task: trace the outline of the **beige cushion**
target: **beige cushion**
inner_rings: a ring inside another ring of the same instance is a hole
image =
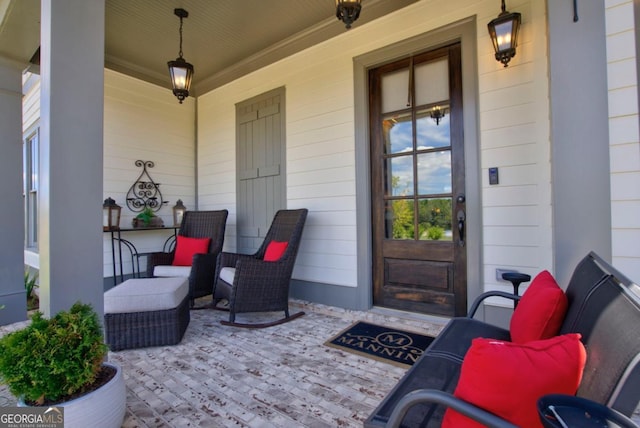
[[[188,278],[190,274],[191,270],[191,266],[183,266],[163,265],[159,265],[154,267],[153,273],[154,277],[179,277]]]
[[[237,269],[230,267],[223,267],[220,272],[220,279],[231,285],[233,285],[233,283],[235,275],[235,270]]]
[[[140,279],[130,279],[110,289],[104,293],[104,313],[122,313],[143,312],[172,309],[177,307],[185,298],[188,294],[189,288],[187,278],[142,278]]]

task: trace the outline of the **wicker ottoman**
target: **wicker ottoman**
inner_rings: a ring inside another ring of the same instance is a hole
[[[106,341],[112,351],[134,348],[155,346],[174,345],[181,341],[190,320],[188,291],[189,293],[188,278],[144,278],[142,279],[130,279],[116,286],[104,293],[104,319]]]

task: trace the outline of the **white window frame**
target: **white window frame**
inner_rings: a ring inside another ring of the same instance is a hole
[[[25,248],[36,252],[38,248],[38,199],[39,177],[39,152],[40,140],[39,127],[37,127],[27,134],[24,139],[23,150],[23,191],[24,209],[25,231]]]

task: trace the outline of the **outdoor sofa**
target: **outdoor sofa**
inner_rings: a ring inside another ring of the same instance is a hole
[[[575,268],[565,294],[565,313],[557,336],[576,336],[569,333],[579,333],[581,337],[579,346],[586,349],[586,362],[576,395],[616,410],[627,417],[633,413],[640,399],[640,288],[597,255],[591,251]],[[382,427],[441,427],[446,411],[458,415],[464,415],[489,427],[514,427],[515,425],[482,408],[460,398],[462,389],[458,385],[465,356],[476,341],[485,347],[490,339],[508,349],[503,341],[511,341],[511,331],[473,319],[480,302],[491,296],[498,296],[514,300],[522,299],[512,294],[501,292],[487,292],[480,296],[472,306],[468,316],[452,319],[425,352],[400,380],[364,423],[365,428]],[[490,394],[484,389],[497,386],[507,393],[501,400],[518,402],[520,395],[546,375],[544,370],[526,374],[527,358],[515,362],[515,367],[496,367],[488,380],[481,386],[485,395]]]

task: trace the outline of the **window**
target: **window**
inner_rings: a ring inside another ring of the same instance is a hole
[[[452,209],[453,182],[452,137],[450,120],[449,79],[449,57],[427,55],[388,66],[389,72],[380,67],[381,114],[376,118],[381,124],[383,146],[380,158],[384,175],[385,239],[412,240],[452,241]]]
[[[29,135],[25,140],[23,151],[23,172],[24,190],[25,222],[25,247],[31,249],[37,249],[38,239],[38,202],[39,162],[39,128],[36,131]]]

